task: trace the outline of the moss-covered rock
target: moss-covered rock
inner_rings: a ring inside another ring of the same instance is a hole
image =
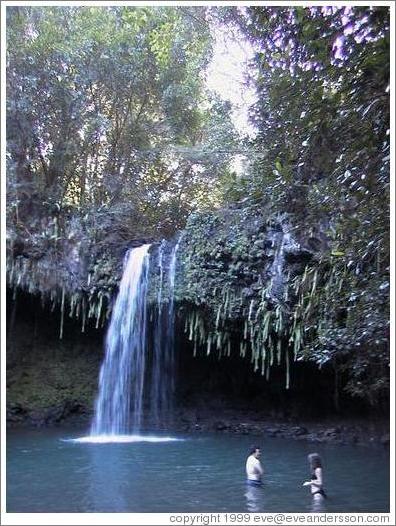
[[[12,330],[10,341],[7,350],[7,421],[12,424],[25,423],[36,425],[51,424],[61,422],[72,415],[86,420],[92,415],[94,399],[97,392],[97,380],[102,353],[101,342],[80,336],[80,340],[70,336],[63,341],[58,340],[57,327],[50,323],[45,327],[45,318],[42,319],[38,330],[31,322],[18,320]]]
[[[352,394],[367,399],[374,404],[382,397],[387,397],[389,386],[389,283],[374,254],[366,260],[355,263],[354,257],[331,244],[331,227],[328,223],[295,227],[292,215],[273,213],[260,202],[248,201],[219,210],[196,213],[190,217],[179,241],[174,299],[188,339],[193,343],[194,353],[216,353],[220,356],[239,355],[251,361],[253,371],[259,372],[269,381],[273,365],[281,365],[285,371],[285,386],[289,388],[291,362],[298,360],[311,360],[320,367],[329,366],[336,371],[338,389],[345,388]],[[100,329],[108,320],[122,271],[122,261],[126,248],[116,254],[105,247],[95,250],[92,244],[86,246],[78,244],[80,266],[73,267],[76,249],[70,249],[70,260],[48,256],[10,252],[7,263],[7,274],[10,287],[40,294],[44,304],[50,304],[52,310],[60,310],[59,335],[63,336],[65,320],[71,316],[79,319],[82,332],[89,325]],[[151,307],[155,311],[161,289],[161,302],[170,302],[169,268],[176,239],[168,241],[153,242],[150,252],[150,286],[148,296]],[[128,242],[131,248],[148,240],[140,239]]]

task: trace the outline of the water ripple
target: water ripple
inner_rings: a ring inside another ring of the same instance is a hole
[[[65,442],[84,443],[100,444],[113,443],[127,443],[148,442],[152,443],[169,442],[183,441],[186,439],[166,436],[136,435],[99,435],[95,436],[87,436],[76,438],[64,439],[60,439]]]

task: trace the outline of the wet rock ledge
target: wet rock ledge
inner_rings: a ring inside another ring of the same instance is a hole
[[[240,435],[250,435],[257,437],[301,440],[313,443],[327,443],[365,445],[381,445],[389,448],[390,440],[389,423],[385,420],[373,420],[327,419],[321,422],[292,420],[286,421],[265,418],[255,415],[238,414],[238,413],[213,416],[192,414],[181,414],[175,427],[178,431],[196,433],[213,432]]]

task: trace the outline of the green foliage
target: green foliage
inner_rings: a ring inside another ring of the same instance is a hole
[[[212,169],[212,159],[190,159],[174,146],[203,148],[214,125],[204,90],[202,73],[210,57],[211,38],[203,9],[176,8],[92,7],[8,7],[7,11],[8,73],[7,143],[9,159],[8,189],[9,221],[19,226],[29,224],[32,201],[36,206],[34,214],[47,214],[44,203],[57,207],[63,215],[65,207],[73,207],[75,215],[93,214],[104,207],[117,220],[112,231],[123,228],[124,216],[118,216],[118,209],[128,207],[134,228],[129,229],[129,237],[170,235],[183,226],[186,218],[202,201],[211,202],[211,193],[219,170],[227,170],[227,158],[221,167]]]
[[[7,176],[8,274],[10,287],[20,286],[42,294],[53,303],[73,302],[80,316],[101,318],[103,300],[100,294],[110,297],[119,276],[121,255],[132,242],[171,236],[182,227],[191,211],[213,205],[220,199],[216,190],[218,178],[228,172],[230,155],[213,158],[209,149],[214,147],[213,134],[220,117],[227,128],[227,142],[237,139],[231,128],[230,109],[204,90],[203,73],[211,54],[211,38],[203,8],[143,7],[9,7],[7,11]],[[90,270],[93,264],[106,274],[105,280]],[[105,269],[110,263],[113,267],[111,272]]]
[[[309,294],[299,298],[297,317],[301,328],[303,356],[320,364],[328,362],[345,373],[347,391],[373,402],[387,392],[389,372],[389,138],[389,9],[385,7],[317,7],[252,7],[242,12],[229,8],[222,17],[230,23],[236,23],[256,48],[254,83],[259,98],[251,113],[258,132],[252,143],[252,165],[250,171],[237,181],[229,181],[228,195],[247,204],[262,201],[274,212],[286,212],[297,233],[303,237],[315,230],[324,231],[330,243],[319,267],[311,270],[321,283],[313,296]]]
[[[289,314],[285,314],[283,306],[273,297],[272,290],[271,271],[274,253],[269,237],[273,227],[279,224],[277,218],[266,215],[260,206],[225,209],[215,213],[199,214],[190,217],[180,247],[181,268],[176,290],[176,297],[185,307],[185,330],[189,338],[194,344],[194,354],[201,348],[207,355],[215,351],[220,358],[236,352],[245,357],[250,357],[254,371],[259,371],[268,378],[273,364],[289,364],[289,350],[287,342]],[[287,371],[286,386],[290,385]]]

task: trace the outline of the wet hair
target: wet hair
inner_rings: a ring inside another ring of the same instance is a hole
[[[252,445],[249,450],[249,455],[255,454],[256,450],[261,450],[261,447],[258,445]]]
[[[308,455],[308,459],[312,473],[316,468],[322,468],[322,461],[320,455],[316,453],[312,453]]]

